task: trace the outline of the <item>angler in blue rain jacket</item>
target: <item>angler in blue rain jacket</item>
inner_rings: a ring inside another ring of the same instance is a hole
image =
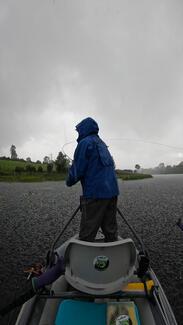
[[[91,118],[86,118],[75,127],[79,135],[78,140],[78,145],[75,151],[74,156],[74,160],[69,172],[67,183],[68,186],[72,186],[80,180],[82,185],[83,191],[83,197],[96,199],[111,198],[117,196],[119,193],[118,186],[116,178],[113,158],[111,156],[106,145],[100,138],[98,134],[99,129],[97,123]]]
[[[119,193],[118,185],[115,172],[114,161],[105,143],[100,138],[98,135],[99,128],[97,122],[91,118],[86,118],[79,123],[76,127],[76,129],[79,135],[77,140],[78,142],[74,155],[74,159],[72,165],[69,170],[68,177],[66,182],[67,186],[71,186],[80,181],[83,189],[83,195],[81,199],[81,203],[82,213],[80,229],[80,239],[89,241],[93,241],[100,226],[101,227],[105,236],[106,241],[112,241],[117,239],[117,230],[116,215],[117,197]],[[90,227],[90,231],[86,229]]]

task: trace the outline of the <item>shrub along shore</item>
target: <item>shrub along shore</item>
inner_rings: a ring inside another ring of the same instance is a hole
[[[33,182],[54,181],[58,181],[65,180],[67,176],[67,172],[64,170],[57,170],[55,163],[49,164],[41,163],[25,162],[18,160],[0,160],[0,181],[5,182]],[[128,173],[118,170],[117,175],[118,178],[124,180],[136,180],[140,179],[149,178],[153,176],[151,175],[136,173]]]
[[[139,180],[148,178],[152,178],[153,176],[149,174],[134,173],[130,173],[128,174],[124,174],[118,175],[117,173],[117,177],[123,180]]]

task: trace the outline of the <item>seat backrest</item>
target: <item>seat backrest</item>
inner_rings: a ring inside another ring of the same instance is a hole
[[[121,239],[117,241],[108,243],[87,242],[73,238],[70,241],[66,249],[65,256],[65,262],[66,266],[65,275],[67,281],[75,288],[85,293],[101,295],[104,294],[108,294],[116,292],[122,289],[122,287],[134,273],[137,253],[136,255],[136,247],[131,239]]]

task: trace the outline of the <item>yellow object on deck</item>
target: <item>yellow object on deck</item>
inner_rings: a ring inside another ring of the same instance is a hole
[[[144,285],[144,283],[142,282],[131,282],[133,283],[128,283],[124,288],[123,286],[122,291],[143,291],[145,290]],[[149,292],[154,285],[154,281],[153,280],[149,280],[147,281],[146,282],[146,287]]]

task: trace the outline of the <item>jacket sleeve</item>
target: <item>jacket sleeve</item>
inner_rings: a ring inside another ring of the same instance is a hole
[[[72,164],[70,168],[69,169],[68,176],[66,181],[66,185],[69,186],[71,186],[75,184],[80,180],[81,180],[84,175],[88,165],[87,148],[88,150],[88,142],[87,142],[83,140],[83,141],[80,142],[77,147],[74,154],[74,159]]]

